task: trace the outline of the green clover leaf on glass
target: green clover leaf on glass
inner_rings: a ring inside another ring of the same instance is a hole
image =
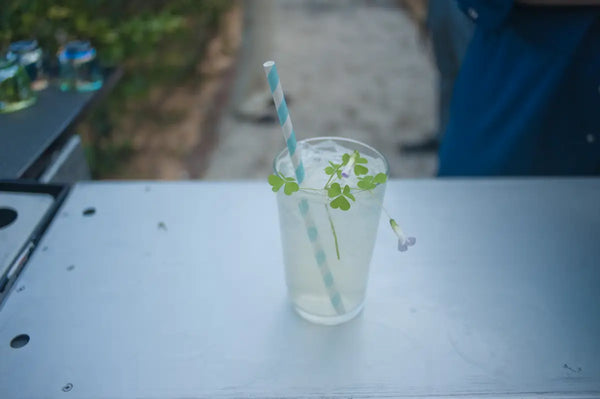
[[[379,173],[374,177],[373,182],[377,184],[382,184],[386,182],[387,180],[387,175],[384,173]]]
[[[348,198],[352,200],[352,201],[356,201],[355,196],[351,194],[351,190],[349,186],[347,185],[346,184],[343,190],[343,195]]]
[[[382,184],[386,182],[387,177],[384,173],[380,173],[374,176],[366,176],[359,178],[359,182],[357,184],[358,187],[364,190],[371,190],[375,188],[378,184]]]
[[[387,176],[384,172],[368,176],[369,170],[366,166],[368,160],[360,156],[358,150],[351,153],[343,153],[341,163],[336,163],[329,161],[329,165],[324,168],[324,173],[329,177],[322,189],[303,187],[301,190],[294,177],[287,177],[281,174],[273,174],[268,177],[268,182],[272,187],[272,192],[278,192],[283,187],[284,193],[288,196],[300,190],[312,193],[327,193],[329,204],[325,205],[334,241],[337,259],[341,259],[337,235],[329,207],[347,212],[356,199],[352,192],[353,188],[346,184],[342,187],[336,180],[349,177],[352,172],[357,176],[358,180],[357,184],[358,192],[371,191],[381,184],[387,183]],[[416,239],[412,237],[406,237],[396,222],[389,215],[383,204],[382,209],[390,219],[390,224],[394,233],[398,236],[398,249],[403,252],[416,243]]]
[[[364,175],[368,173],[368,168],[365,166],[360,164],[365,164],[368,162],[367,159],[360,157],[357,152],[357,157],[355,161],[354,172],[356,176]]]
[[[346,184],[343,189],[342,189],[339,183],[333,183],[328,190],[328,197],[334,199],[330,202],[330,206],[334,209],[340,209],[346,211],[350,209],[351,203],[347,200],[355,201],[355,197],[351,194],[350,187]]]
[[[324,170],[326,174],[333,177],[334,173],[339,179],[341,175],[341,168],[344,164],[336,164],[330,161],[329,162],[330,166],[326,167]]]
[[[280,176],[273,174],[268,177],[268,183],[272,186],[272,192],[278,192],[283,185],[284,189],[284,193],[287,195],[290,195],[295,192],[299,191],[299,186],[296,182],[294,178],[289,178],[284,176]]]
[[[375,189],[376,185],[373,181],[373,176],[365,176],[362,178],[360,178],[357,184],[358,187],[365,190],[370,190]]]

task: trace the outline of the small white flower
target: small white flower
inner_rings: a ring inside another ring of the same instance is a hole
[[[358,155],[359,154],[355,151],[350,157],[350,158],[347,164],[343,169],[341,174],[344,178],[348,178],[350,176]]]
[[[406,237],[400,228],[400,227],[394,219],[390,219],[390,225],[398,238],[398,250],[402,252],[407,251],[409,246],[412,246],[416,244],[416,237]]]

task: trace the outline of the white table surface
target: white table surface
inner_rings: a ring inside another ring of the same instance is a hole
[[[13,398],[378,397],[448,396],[471,397],[600,397],[600,179],[432,180],[390,182],[384,203],[409,234],[417,236],[417,245],[406,253],[398,253],[393,235],[383,217],[374,254],[365,309],[354,321],[335,327],[313,325],[296,316],[286,298],[275,196],[265,182],[207,183],[103,182],[76,184],[0,311],[0,398]],[[8,344],[19,333],[31,336],[28,345],[15,349]],[[93,216],[81,215],[88,206],[97,209]],[[69,392],[62,392],[65,384],[73,384]]]

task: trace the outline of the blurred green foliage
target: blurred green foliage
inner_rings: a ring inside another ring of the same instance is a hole
[[[97,49],[98,56],[103,66],[120,66],[124,71],[124,76],[109,98],[88,117],[86,129],[87,152],[94,176],[99,177],[111,171],[130,154],[128,140],[114,137],[113,129],[124,112],[143,112],[138,105],[133,111],[128,105],[135,101],[143,102],[153,87],[177,84],[194,72],[208,40],[218,27],[223,14],[231,5],[231,0],[44,0],[2,0],[0,11],[0,44],[5,50],[10,42],[26,38],[36,38],[52,61],[60,45],[72,39],[88,39]]]

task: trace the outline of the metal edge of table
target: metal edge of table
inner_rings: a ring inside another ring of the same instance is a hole
[[[192,223],[197,223],[204,218],[208,218],[212,221],[216,220],[216,216],[210,214],[217,213],[222,210],[235,203],[234,198],[225,198],[224,195],[228,195],[236,192],[234,185],[230,185],[214,182],[186,183],[178,182],[174,183],[168,182],[163,183],[147,182],[100,182],[98,183],[84,183],[76,185],[69,200],[65,203],[65,207],[60,212],[68,212],[70,216],[59,219],[53,229],[54,234],[53,237],[45,237],[53,240],[48,244],[56,248],[57,240],[57,235],[66,235],[72,237],[77,240],[75,248],[83,249],[81,244],[90,245],[89,240],[85,238],[85,234],[78,234],[70,230],[64,230],[69,226],[74,227],[69,220],[70,217],[77,217],[85,206],[94,205],[99,209],[100,219],[84,219],[88,227],[80,232],[87,232],[93,226],[89,223],[101,222],[106,223],[102,218],[117,213],[126,217],[121,222],[122,225],[127,219],[129,225],[134,220],[139,220],[140,215],[148,215],[148,210],[155,218],[147,226],[153,229],[153,236],[158,237],[162,234],[168,234],[158,229],[157,231],[156,224],[158,220],[166,220],[169,227],[169,234],[177,234],[177,228],[175,223],[171,224],[170,221],[176,222],[172,219],[160,219],[167,217],[172,217],[179,214],[187,209],[199,211],[202,209],[201,215],[190,215],[178,219],[182,226]],[[385,351],[377,350],[378,353],[385,353],[389,351],[400,354],[403,353],[410,358],[410,351],[405,353],[401,350],[402,346],[401,342],[415,333],[415,331],[420,331],[424,328],[414,318],[421,318],[422,322],[426,322],[428,317],[435,321],[439,318],[449,323],[446,327],[442,324],[437,326],[442,330],[447,329],[454,338],[461,338],[462,348],[463,354],[458,353],[458,356],[463,357],[465,364],[461,367],[471,367],[478,368],[477,362],[469,362],[469,358],[478,354],[478,350],[463,352],[470,347],[465,346],[469,340],[462,342],[465,338],[463,329],[466,328],[461,324],[453,324],[462,317],[470,318],[463,314],[457,313],[455,308],[453,315],[449,314],[443,314],[432,312],[431,303],[421,303],[422,306],[417,306],[419,309],[414,312],[410,309],[411,303],[404,303],[402,298],[389,298],[390,292],[395,292],[397,288],[402,288],[411,289],[407,282],[402,280],[410,280],[414,283],[418,283],[427,280],[427,285],[432,284],[440,284],[445,280],[441,277],[452,277],[444,268],[438,271],[443,272],[438,281],[430,280],[433,275],[421,274],[424,270],[429,268],[426,263],[431,261],[430,257],[434,255],[423,252],[421,249],[424,245],[427,246],[427,237],[423,234],[424,230],[417,229],[421,239],[417,245],[416,250],[412,252],[406,257],[401,259],[406,259],[410,262],[416,262],[414,266],[404,265],[403,279],[397,279],[397,275],[398,271],[394,268],[390,268],[384,273],[392,273],[390,281],[382,278],[384,272],[380,270],[374,274],[374,279],[380,285],[376,286],[382,291],[382,298],[377,298],[371,297],[371,302],[368,309],[367,314],[362,315],[354,321],[343,326],[338,329],[339,333],[335,335],[337,344],[332,347],[327,345],[321,348],[329,352],[337,347],[339,349],[342,344],[352,343],[355,337],[360,337],[364,330],[369,330],[371,333],[376,332],[381,333],[380,338],[386,338],[388,342],[391,336],[396,336],[399,343],[399,348],[385,348]],[[282,309],[270,304],[268,305],[261,305],[261,311],[268,311],[261,314],[269,314],[270,326],[264,326],[260,323],[251,327],[246,326],[246,332],[250,333],[252,338],[264,337],[263,332],[271,332],[275,335],[268,335],[269,339],[276,342],[277,347],[286,348],[293,353],[300,354],[303,346],[284,346],[284,344],[296,343],[305,345],[309,342],[305,341],[310,338],[317,341],[309,341],[318,346],[312,350],[308,347],[303,347],[306,352],[303,356],[308,356],[313,355],[315,364],[320,364],[317,360],[320,359],[318,351],[314,352],[319,347],[318,343],[325,344],[331,340],[321,340],[320,336],[324,334],[329,336],[329,338],[333,338],[329,332],[334,330],[320,328],[302,323],[291,315],[291,309]],[[422,217],[426,215],[439,228],[444,227],[444,221],[440,222],[436,217],[448,213],[442,205],[449,206],[446,202],[446,198],[428,195],[433,193],[430,188],[434,185],[450,188],[449,193],[449,199],[454,200],[468,198],[469,195],[465,189],[469,181],[454,179],[443,179],[445,180],[418,182],[412,181],[406,184],[399,184],[400,181],[392,181],[393,185],[389,187],[393,196],[395,204],[390,207],[390,211],[403,213],[407,215],[412,211],[416,211],[414,205],[407,207],[408,204],[417,197],[411,195],[410,188],[416,189],[420,186],[419,190],[413,191],[420,191],[421,198],[425,200],[422,207],[428,204],[437,204],[441,206],[436,209],[427,209],[426,212],[422,209],[416,213]],[[386,371],[388,385],[382,384],[372,384],[368,386],[355,385],[351,385],[340,387],[344,389],[363,389],[362,391],[356,392],[355,396],[362,397],[367,396],[369,397],[378,396],[377,391],[382,396],[392,396],[401,394],[405,397],[412,397],[409,389],[416,389],[408,384],[405,388],[399,389],[403,386],[388,383],[395,382],[388,377],[401,370],[405,372],[409,375],[416,372],[411,370],[416,368],[423,371],[427,370],[427,362],[423,365],[418,362],[408,362],[399,358],[393,362],[388,364],[399,368],[399,370],[390,370]],[[529,398],[538,397],[596,397],[600,392],[600,387],[598,387],[598,377],[589,376],[585,378],[594,378],[596,390],[586,392],[580,391],[576,392],[571,390],[558,391],[558,390],[530,392],[520,392],[500,391],[488,392],[495,385],[484,385],[485,380],[472,379],[471,384],[479,384],[480,392],[486,396],[491,398],[508,397],[525,397]],[[219,330],[224,337],[213,337],[219,344],[209,346],[204,350],[211,354],[211,348],[216,349],[220,348],[220,344],[228,344],[222,349],[232,351],[231,347],[239,349],[244,344],[228,340],[236,336],[235,330],[229,329],[222,330],[218,328],[223,322],[232,319],[225,316],[220,315],[218,311],[212,308],[216,307],[223,310],[224,305],[219,303],[211,305],[201,305],[202,310],[208,313],[209,321],[212,319],[212,330]],[[538,189],[547,194],[548,190],[543,188],[544,184],[540,183],[540,179],[513,179],[506,181],[499,179],[483,180],[485,179],[473,179],[473,185],[485,191],[493,186],[504,185],[511,188],[514,192],[518,192],[519,186],[525,183],[530,182],[533,187],[529,189],[529,196],[526,202],[531,206],[534,212],[538,212],[535,197],[530,194],[537,194]],[[272,391],[261,391],[255,389],[266,389],[264,385],[251,385],[250,382],[248,386],[240,385],[232,386],[229,391],[223,388],[217,396],[234,397],[238,396],[251,397],[276,396],[283,391],[275,391],[276,386],[268,388]],[[596,198],[600,193],[600,179],[556,179],[559,184],[559,188],[584,188],[583,192],[589,194],[592,190],[595,198],[578,198],[584,202],[588,211],[592,199]],[[307,396],[316,397],[327,396],[329,391],[329,396],[350,396],[350,391],[339,390],[335,391],[324,389],[320,391],[305,391],[306,387],[310,387],[310,381],[304,382],[298,380],[297,390],[289,392],[282,396]],[[38,265],[44,264],[44,275],[52,276],[54,271],[47,269],[52,269],[62,277],[65,272],[62,260],[56,267],[52,265],[53,261],[56,262],[60,257],[56,251],[49,251],[38,254],[41,256],[37,260]],[[222,275],[219,266],[223,267],[229,262],[238,258],[238,256],[244,256],[245,260],[251,253],[250,248],[242,245],[242,248],[237,249],[244,255],[234,253],[237,251],[231,251],[231,253],[223,253],[222,255],[225,259],[210,265],[218,267],[210,268],[209,276],[216,277],[218,282]],[[273,195],[269,191],[268,186],[264,183],[264,195],[258,195],[263,192],[263,187],[253,183],[248,183],[240,184],[234,183],[239,187],[248,187],[253,194],[257,194],[259,198],[255,198],[249,199],[251,207],[247,209],[255,209],[259,214],[264,211],[268,211],[264,207],[259,209],[254,208],[258,203],[263,202],[267,195]],[[175,265],[179,262],[183,262],[186,257],[186,252],[180,250],[187,247],[181,244],[173,236],[173,241],[168,241],[177,248],[162,248],[169,251],[162,253],[169,256],[165,258],[171,262],[175,261]],[[79,272],[77,273],[93,273],[94,276],[104,278],[97,270],[85,269],[84,265],[93,262],[99,265],[97,257],[104,254],[95,249],[96,254],[86,254],[86,259],[78,263],[77,260],[70,259],[70,262],[77,263]],[[542,313],[541,318],[544,326],[559,326],[561,331],[558,332],[546,331],[546,334],[555,334],[554,337],[561,337],[559,332],[569,336],[579,329],[562,326],[555,322],[551,315]],[[78,370],[67,370],[69,375],[74,378],[79,378],[71,382],[75,382],[76,390],[82,390],[86,388],[82,383],[96,385],[102,383],[96,379],[88,378],[83,382],[83,374]],[[191,194],[208,194],[208,191],[218,192],[206,196],[206,201],[216,206],[217,210],[209,211],[204,208],[198,206],[194,198],[189,198]],[[133,212],[120,211],[122,201],[129,199],[142,198],[146,198],[136,208],[134,212],[137,215],[129,215]],[[504,342],[496,334],[489,336],[479,335],[477,328],[471,327],[471,334],[470,339],[481,345],[486,342],[484,339],[495,338],[499,344]],[[158,203],[154,203],[149,199],[153,198],[157,201],[161,201],[161,204],[169,203],[173,203],[172,193],[179,190],[179,194],[186,198],[179,197],[174,203],[183,208],[171,211],[160,208]],[[200,243],[202,238],[214,240],[216,236],[220,236],[224,233],[229,231],[227,226],[221,226],[216,233],[208,231],[198,231]],[[511,349],[512,354],[497,353],[503,360],[506,355],[506,359],[518,358],[522,362],[531,362],[536,360],[530,356],[527,358],[526,353],[519,358],[517,351],[508,347],[505,349]],[[568,384],[574,384],[580,382],[585,376],[579,377],[575,371],[572,376],[567,369],[561,371],[568,377],[564,377],[561,383]],[[200,321],[191,320],[189,321],[179,321],[187,326],[192,326],[198,329],[197,333],[201,334],[205,334],[211,330],[211,324],[205,325],[203,329],[199,327]],[[381,242],[378,246],[379,252],[376,257],[380,267],[382,264],[382,260],[392,254],[391,249],[383,246]],[[525,301],[518,302],[525,309],[520,313],[523,316],[534,315],[537,310],[538,303],[533,304],[537,306],[528,307],[529,302]],[[511,202],[506,198],[501,198],[500,201],[503,205],[503,214],[517,220],[517,216],[513,215],[509,212],[512,208]],[[271,297],[273,293],[269,285],[276,282],[273,276],[263,275],[264,280],[268,280],[263,288],[267,294],[267,298]],[[169,274],[170,280],[175,278],[176,281],[184,286],[180,288],[189,288],[194,285],[189,283],[189,278],[177,277],[177,274]],[[156,347],[156,351],[153,350],[148,353],[138,354],[144,358],[152,359],[155,352],[161,352],[165,353],[169,352],[169,348]],[[554,356],[549,356],[553,361],[553,366],[562,368],[563,361],[572,364],[570,359]],[[169,387],[168,381],[158,379],[144,382],[164,389]],[[172,312],[182,312],[182,309],[171,308],[165,313],[157,312],[172,321],[177,319]],[[510,319],[511,317],[512,308],[507,308],[505,303],[505,307],[500,309],[498,316]],[[114,306],[115,302],[103,297],[101,307],[97,303],[94,308],[102,310],[107,306]],[[185,352],[181,352],[179,362],[186,361],[188,365],[198,367],[197,361],[190,363],[193,359],[184,356]],[[545,237],[550,238],[554,241],[559,237],[558,232],[551,230],[544,230]],[[506,370],[517,369],[522,370],[526,370],[523,365],[511,362],[506,364]],[[144,369],[152,368],[147,364],[139,364],[140,370],[127,369],[131,372],[139,373],[138,376],[144,375]],[[472,210],[461,201],[456,204],[461,207],[460,211],[460,215],[468,214]],[[482,396],[474,392],[464,392],[460,394],[453,393],[449,396],[472,397]],[[407,305],[401,308],[399,307],[395,310],[399,314],[393,315],[386,312],[391,304],[400,305]],[[247,311],[238,316],[243,320],[255,320],[250,317],[257,312]],[[284,371],[275,369],[271,372],[277,374],[284,380],[288,380],[287,384],[290,384],[289,378]],[[119,389],[135,389],[131,385],[131,381],[120,381]],[[376,349],[377,340],[369,334],[368,342],[370,350]],[[63,288],[78,289],[76,285],[69,285],[64,282],[64,277],[57,280]],[[256,217],[250,215],[246,215],[238,222],[243,223],[256,221]],[[570,192],[563,192],[560,200],[562,204],[569,205],[568,200]],[[129,289],[134,288],[121,281],[110,280],[123,289]],[[474,210],[479,217],[485,215],[481,212],[488,210],[487,205],[483,207],[479,206]],[[248,352],[260,355],[260,348],[272,348],[265,342],[261,343],[266,346],[253,349]],[[447,366],[455,363],[459,364],[461,360],[456,358],[457,354],[450,353],[453,357],[450,363],[446,358]],[[208,284],[203,284],[204,288],[208,289],[210,294],[218,294],[218,290]],[[126,342],[119,342],[111,339],[109,346],[115,345],[120,348],[124,348]],[[525,285],[525,281],[515,280],[515,277],[524,277],[521,271],[517,271],[517,275],[513,275],[512,281]],[[251,376],[253,372],[260,374],[262,365],[256,364],[256,371],[249,370],[249,381],[252,381]],[[194,341],[193,337],[181,336],[180,338],[188,340],[188,344],[191,345],[197,349],[198,343],[193,346]],[[247,268],[244,267],[236,269],[243,274],[243,278],[251,275]],[[35,283],[33,276],[30,272],[30,276],[27,276],[29,286],[33,292],[35,286],[29,283]],[[248,302],[255,305],[259,303],[261,298],[246,297]],[[445,395],[429,395],[416,392],[413,396],[424,397],[442,397]],[[170,290],[169,292],[181,299],[186,296],[177,290]],[[553,206],[547,204],[546,207],[539,215],[548,215]],[[57,312],[56,316],[60,317],[69,323],[74,322],[66,317],[62,312]],[[275,238],[276,234],[272,229],[276,228],[271,226],[267,235],[268,238]],[[214,369],[210,362],[200,368],[202,370],[209,371]],[[283,331],[291,334],[291,337],[283,338],[275,333]],[[362,350],[363,348],[362,356],[366,355],[369,359],[371,356],[364,346],[366,342],[362,342]],[[575,345],[577,348],[578,342],[571,342],[565,345],[561,345],[563,350]],[[437,371],[444,370],[444,366],[438,366],[434,363],[428,365]],[[427,286],[417,287],[411,291],[413,295],[423,295],[417,291]],[[145,243],[149,250],[157,246],[147,242],[149,241],[141,240],[140,242]],[[592,370],[598,370],[596,366],[590,368],[583,364],[584,370],[588,373]],[[281,363],[278,368],[284,368],[290,362],[279,359]],[[111,191],[110,195],[102,200],[99,196],[103,191],[107,193]],[[187,388],[198,386],[198,383],[184,382]],[[284,283],[279,281],[277,287],[276,294],[278,295],[283,290],[280,285]],[[118,336],[118,332],[112,329],[108,329],[104,332],[108,332],[112,335]],[[486,373],[470,372],[469,375],[476,376],[485,376]],[[221,359],[218,364],[222,366],[232,364],[232,362],[227,363],[225,360]],[[54,326],[50,325],[51,329],[57,331],[62,331],[60,325]],[[405,218],[413,225],[416,220],[414,216]],[[224,381],[228,380],[227,374],[215,377]],[[55,355],[59,352],[57,348],[53,349],[46,344],[42,345],[52,350]],[[544,349],[533,341],[530,343],[538,350]],[[209,361],[214,355],[221,353],[215,350],[215,353],[210,356],[203,352]],[[201,397],[210,397],[200,391],[194,396]],[[594,223],[598,221],[598,212],[592,214]],[[576,243],[575,237],[566,237],[571,244]],[[497,198],[488,191],[484,198]],[[386,368],[373,363],[370,367],[375,367],[381,370]],[[491,274],[496,277],[501,276],[500,269]],[[129,265],[134,266],[130,262],[121,260],[121,265]],[[166,391],[157,391],[153,395],[158,397]],[[326,364],[321,364],[319,370],[322,371],[328,367]],[[495,232],[494,237],[499,237],[503,236],[502,232]],[[481,204],[482,199],[476,196],[475,203]],[[61,383],[62,379],[58,378],[53,380],[55,384]],[[438,349],[451,349],[446,342],[445,347],[438,347]],[[266,245],[260,244],[258,250],[266,249]],[[401,320],[406,322],[406,325],[394,324]],[[459,242],[456,237],[447,237],[455,242]],[[74,354],[65,353],[61,354],[73,358]],[[236,300],[241,298],[239,293],[234,293]],[[514,339],[518,338],[514,332],[509,334]],[[233,371],[241,372],[240,367],[234,367]],[[437,235],[446,237],[440,229]],[[594,343],[593,348],[596,352],[599,346]],[[586,246],[589,250],[589,237],[587,237]],[[144,270],[149,271],[145,264],[140,270]],[[244,325],[238,320],[233,324],[238,325]],[[436,331],[430,331],[431,336],[436,336]],[[269,216],[269,220],[275,222],[275,217]],[[388,362],[392,360],[389,355],[385,355]],[[336,366],[345,367],[344,364],[338,362]],[[583,221],[584,213],[577,216]],[[129,251],[133,251],[132,247],[124,246]],[[356,354],[360,354],[361,345],[355,349],[359,350]],[[250,259],[250,264],[255,264],[256,260]],[[114,293],[121,293],[125,294],[123,290],[118,290]],[[184,349],[184,347],[177,346],[172,349]],[[474,224],[476,225],[481,222],[476,218]],[[43,337],[37,337],[41,345]],[[222,199],[221,203],[215,202],[215,199]],[[552,258],[544,254],[544,259],[550,259]],[[569,219],[564,214],[561,220]],[[451,261],[451,258],[445,258],[444,262]],[[203,375],[195,375],[194,378],[201,378]],[[70,278],[74,278],[76,274],[69,274]],[[553,280],[553,282],[561,284],[560,280]],[[251,357],[241,359],[248,362]],[[277,383],[284,387],[286,382]],[[184,237],[183,231],[180,231],[180,237]],[[590,363],[588,360],[588,364],[597,365],[598,362]],[[513,239],[512,243],[519,243],[519,241]],[[143,262],[151,262],[152,257]],[[73,336],[74,344],[76,344],[76,336]],[[278,359],[276,355],[272,353],[268,356],[273,356]],[[580,353],[579,355],[587,358],[584,353]],[[121,353],[113,348],[115,354]],[[195,367],[191,367],[188,372],[193,371]],[[243,291],[252,291],[244,287]],[[162,306],[162,310],[166,310],[168,307]],[[180,365],[181,371],[185,371],[182,365]],[[460,372],[455,372],[457,376],[461,376]],[[511,269],[514,274],[516,269],[514,267]],[[588,259],[587,264],[589,270],[590,263]],[[485,297],[488,293],[481,291]],[[527,323],[527,322],[522,316],[520,319]],[[156,365],[158,363],[152,362],[148,364]],[[118,231],[114,231],[111,235],[117,234]],[[150,298],[139,298],[144,301]],[[269,209],[271,210],[276,214],[276,209]],[[487,222],[491,221],[491,216],[489,216]],[[57,392],[54,396],[58,396],[61,392]],[[475,250],[471,255],[478,254]],[[198,298],[204,298],[203,293]],[[111,392],[119,392],[118,388],[114,388],[117,390]],[[596,303],[595,311],[599,308]],[[244,226],[237,226],[243,230]],[[537,226],[530,226],[530,233],[532,228]],[[518,293],[518,290],[511,293],[514,294]],[[452,317],[459,318],[452,321]],[[131,359],[126,359],[130,363],[132,363]],[[117,367],[124,367],[120,363]],[[119,252],[112,251],[113,255]],[[230,303],[239,303],[234,300]],[[590,181],[592,185],[585,184]],[[172,361],[177,360],[171,356]],[[173,377],[172,370],[169,375]],[[171,249],[176,249],[172,254]],[[422,190],[428,186],[428,190]],[[598,226],[594,224],[596,231]],[[477,270],[477,268],[471,268],[471,270]],[[560,374],[560,371],[552,373]],[[161,395],[165,397],[169,397],[169,395]],[[570,318],[575,316],[566,315]],[[75,396],[77,391],[72,392]],[[335,355],[337,351],[331,352]],[[59,375],[63,375],[60,373],[53,373]],[[551,279],[552,276],[545,276]],[[159,377],[166,377],[164,374]],[[234,224],[232,228],[237,228]],[[132,317],[137,317],[137,315],[132,315]],[[476,322],[474,318],[471,322]],[[14,332],[19,332],[17,328]],[[409,344],[412,339],[408,339]],[[511,371],[512,376],[515,371]],[[48,396],[53,396],[50,392]],[[209,229],[199,229],[202,230],[211,230]],[[108,245],[105,249],[109,250]],[[85,348],[90,347],[86,344]],[[545,221],[544,218],[539,221]],[[156,257],[160,259],[161,255]],[[33,294],[30,291],[28,295]],[[298,370],[293,372],[297,374]],[[355,376],[359,378],[360,374]],[[400,378],[401,374],[396,376]],[[63,227],[59,228],[58,224]],[[103,240],[100,236],[98,239]],[[207,246],[205,249],[210,250]],[[518,343],[523,344],[520,340]],[[262,358],[259,356],[258,361]],[[537,365],[540,366],[546,366],[548,365]],[[398,218],[402,218],[401,214]],[[456,214],[453,218],[457,218]],[[405,226],[409,228],[413,226]],[[598,276],[597,272],[594,276]],[[96,298],[100,301],[100,297]],[[412,334],[408,333],[412,330]],[[441,341],[436,343],[439,345]],[[24,351],[23,355],[27,355]],[[218,359],[216,357],[211,360]],[[534,372],[528,370],[526,372]],[[403,377],[405,381],[407,377]],[[300,383],[304,383],[301,387]],[[387,259],[386,263],[390,262]],[[270,268],[265,268],[265,271]],[[160,275],[155,276],[160,278]],[[99,282],[94,283],[99,285]],[[576,293],[571,294],[576,296]],[[150,300],[151,304],[154,301]],[[367,319],[370,322],[366,323]],[[582,334],[586,331],[581,331]],[[59,298],[52,298],[55,300]],[[16,320],[21,322],[23,320]],[[478,348],[476,344],[475,349]],[[104,369],[108,372],[110,370]],[[91,367],[90,365],[85,367]],[[578,336],[578,334],[573,335]]]
[[[11,266],[8,268],[6,273],[0,276],[1,280],[0,301],[0,312],[3,305],[11,291],[11,287],[18,278],[33,253],[46,230],[50,226],[57,211],[61,207],[69,192],[70,187],[65,184],[41,184],[32,180],[12,180],[0,179],[0,192],[21,193],[50,194],[54,200],[52,204],[32,232],[28,239],[17,250],[15,258],[10,261]]]
[[[0,173],[0,178],[7,179],[35,179],[42,173],[44,168],[51,162],[53,153],[61,147],[69,138],[73,133],[73,127],[83,119],[89,111],[93,107],[105,98],[114,87],[123,75],[123,70],[119,67],[104,68],[105,79],[102,88],[94,92],[81,93],[82,96],[90,96],[86,99],[83,99],[77,109],[67,118],[55,127],[54,132],[51,132],[45,139],[40,140],[39,147],[27,154],[27,158],[15,166],[8,172],[4,172]],[[32,107],[19,112],[30,112],[35,111],[35,103]],[[1,117],[11,118],[13,114],[6,114]],[[50,90],[58,90],[55,87]],[[47,95],[43,91],[41,95]],[[29,117],[35,117],[34,113]],[[5,140],[11,137],[4,137]]]
[[[34,162],[30,162],[22,167],[19,173],[19,178],[31,178],[35,179],[42,173],[44,169],[51,161],[52,154],[64,144],[73,133],[73,127],[77,125],[80,121],[84,119],[88,112],[105,98],[116,85],[123,75],[123,70],[119,67],[115,67],[106,69],[103,85],[92,97],[89,101],[85,102],[75,117],[68,121],[61,127],[62,133],[56,137],[52,143],[44,149],[39,152]]]

